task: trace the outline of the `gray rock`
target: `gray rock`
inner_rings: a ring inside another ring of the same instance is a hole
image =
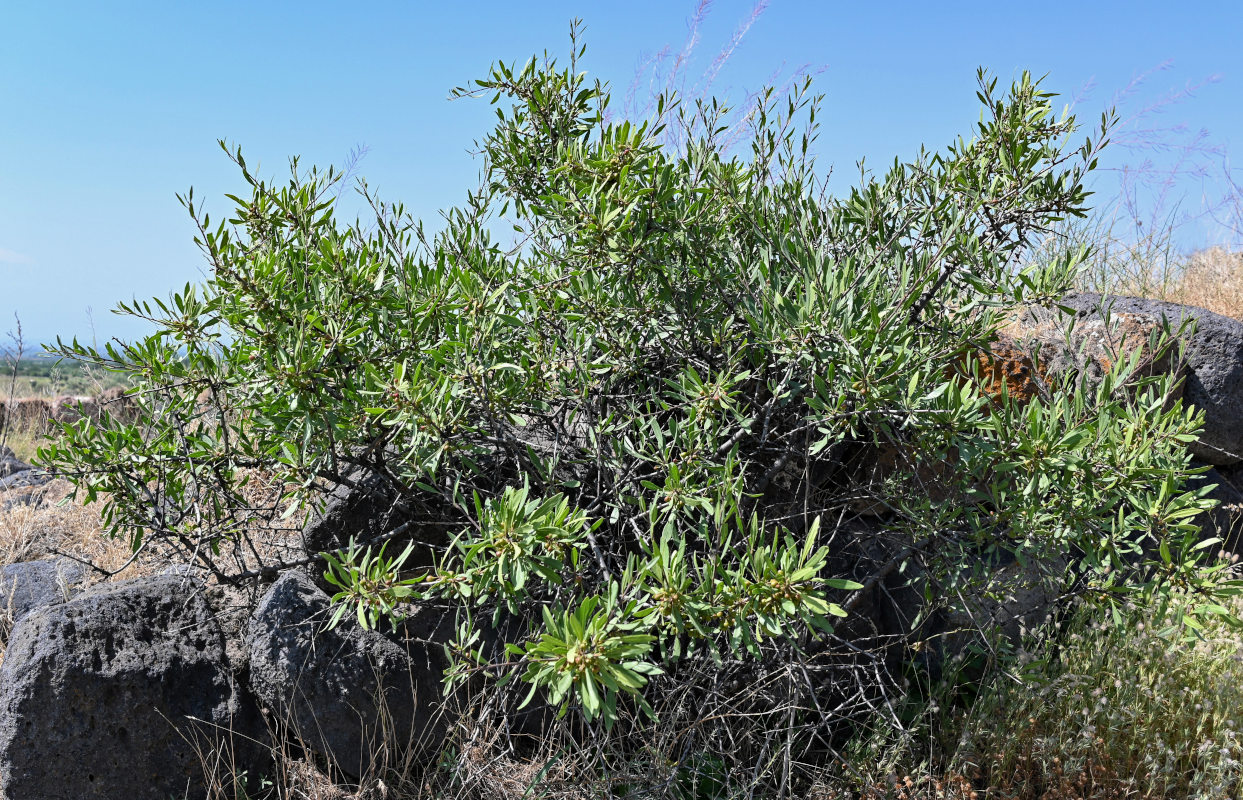
[[[115,387],[105,391],[98,399],[97,404],[101,413],[106,413],[112,417],[115,422],[130,424],[136,421],[141,411],[137,398],[133,395],[127,393],[125,387]]]
[[[1218,469],[1211,468],[1206,472],[1188,481],[1187,489],[1191,490],[1210,485],[1216,486],[1207,496],[1218,503],[1217,507],[1192,521],[1201,526],[1205,538],[1216,537],[1221,539],[1221,543],[1214,548],[1214,552],[1219,550],[1229,555],[1243,555],[1243,492],[1229,479],[1223,473],[1227,468]]]
[[[61,396],[51,402],[51,414],[54,421],[64,423],[72,423],[85,417],[92,420],[98,421],[100,417],[100,404],[95,398],[88,396]]]
[[[323,507],[311,510],[303,532],[303,541],[306,552],[311,555],[346,547],[352,538],[362,542],[387,532],[400,523],[400,513],[394,508],[397,498],[396,494],[380,476],[356,470],[348,476],[355,486],[339,485],[327,497]]]
[[[1194,456],[1213,465],[1227,465],[1243,461],[1243,323],[1203,309],[1150,299],[1081,293],[1064,297],[1062,304],[1077,311],[1077,319],[1099,317],[1103,306],[1107,306],[1112,314],[1136,314],[1166,319],[1175,331],[1184,321],[1194,320],[1195,330],[1186,343],[1185,361],[1188,369],[1184,394],[1184,402],[1205,412],[1205,426],[1199,441],[1189,447]]]
[[[347,548],[351,542],[366,543],[391,532],[409,520],[408,512],[394,487],[380,475],[363,468],[356,468],[347,476],[353,485],[339,485],[326,496],[320,506],[312,508],[303,529],[300,545],[301,555],[314,557],[323,552],[333,552]],[[400,552],[408,542],[415,546],[405,564],[407,568],[427,567],[436,563],[440,552],[449,544],[449,526],[422,525],[389,546],[392,552]],[[322,570],[315,570],[311,576],[316,585],[330,593],[337,591],[322,577]],[[423,507],[422,516],[436,517],[436,510]]]
[[[1043,572],[1029,557],[1020,562],[1015,553],[1003,548],[969,549],[953,559],[959,566],[950,568],[930,554],[918,554],[903,547],[900,542],[877,538],[881,530],[876,522],[863,518],[842,529],[854,534],[834,558],[855,560],[847,569],[855,580],[866,583],[876,572],[884,572],[884,579],[871,585],[847,617],[834,625],[838,636],[877,656],[891,671],[913,667],[935,682],[970,661],[975,653],[1022,646],[1025,634],[1066,609],[1056,594],[1056,576],[1065,566],[1063,559],[1051,555],[1041,561]],[[859,531],[871,531],[869,536],[858,536]]]
[[[195,569],[192,564],[182,563],[172,564],[160,571],[160,575],[182,577],[193,577],[195,574]]]
[[[1162,333],[1165,323],[1160,315],[1118,311],[1111,313],[1107,322],[1103,315],[1073,312],[1071,316],[1058,307],[1032,306],[1024,309],[1001,329],[998,339],[979,357],[984,390],[994,399],[998,399],[1003,383],[1011,398],[1023,403],[1056,390],[1055,378],[1072,377],[1093,392],[1115,363],[1139,356],[1138,378],[1180,372],[1185,366],[1175,358],[1172,346],[1153,353],[1149,338]]]
[[[8,511],[14,508],[25,507],[39,508],[44,505],[46,498],[45,492],[37,491],[33,491],[5,499],[0,505],[0,511]]]
[[[0,477],[7,477],[33,469],[31,465],[18,459],[6,446],[6,452],[0,455]]]
[[[957,588],[958,602],[939,616],[940,641],[933,644],[949,660],[968,655],[973,650],[986,651],[1002,641],[1012,647],[1020,647],[1027,633],[1035,630],[1066,610],[1055,593],[1056,576],[1064,570],[1066,563],[1062,558],[1047,557],[1036,564],[1036,559],[1019,561],[1014,553],[1006,550],[996,550],[989,553],[981,553],[974,574],[961,576],[962,584]]]
[[[0,490],[42,486],[52,481],[52,476],[48,471],[28,467],[4,477],[0,477]]]
[[[441,710],[443,703],[441,680],[446,663],[439,644],[411,639],[404,648],[377,632],[364,630],[348,615],[336,629],[324,630],[330,619],[330,599],[307,575],[289,570],[265,593],[252,617],[247,638],[250,683],[255,694],[276,718],[288,721],[292,732],[304,745],[330,758],[344,773],[360,777],[383,765],[372,760],[379,753],[394,753],[394,748],[413,758],[435,757],[442,745],[446,729]]]
[[[31,612],[15,626],[0,673],[0,788],[8,798],[27,800],[80,800],[84,798],[143,800],[205,796],[202,759],[231,740],[231,764],[253,777],[269,770],[262,749],[250,743],[262,731],[256,707],[239,692],[226,669],[222,636],[201,593],[201,583],[164,575],[98,587],[69,602]]]
[[[0,568],[0,604],[10,612],[14,623],[36,609],[65,602],[77,593],[76,588],[85,578],[85,566],[64,557],[11,564]]]
[[[1243,492],[1243,463],[1225,466],[1219,466],[1215,468],[1218,474],[1234,489]]]

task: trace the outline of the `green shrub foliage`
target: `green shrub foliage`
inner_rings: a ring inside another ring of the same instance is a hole
[[[458,675],[483,669],[519,701],[530,693],[592,725],[643,725],[650,715],[743,721],[753,733],[716,744],[731,756],[781,753],[767,736],[833,736],[832,721],[872,712],[896,643],[913,645],[938,609],[960,606],[1004,553],[1035,572],[1053,594],[1102,601],[1176,585],[1216,596],[1221,576],[1197,565],[1198,530],[1189,522],[1208,502],[1182,490],[1198,419],[1166,398],[1172,380],[1121,362],[1098,386],[1067,375],[1028,405],[986,392],[977,361],[1007,313],[1025,303],[1050,302],[1071,288],[1083,251],[1036,258],[1037,246],[1059,220],[1085,214],[1085,180],[1111,122],[1085,141],[1027,74],[1005,91],[980,73],[981,118],[969,136],[830,197],[810,155],[821,113],[806,84],[784,98],[770,91],[732,128],[719,104],[663,98],[648,122],[610,121],[608,88],[583,77],[575,51],[568,70],[549,60],[498,66],[463,94],[489,96],[497,109],[496,127],[482,142],[483,182],[434,234],[360,185],[374,217],[348,226],[334,216],[343,175],[293,165],[289,182],[275,185],[251,173],[240,151],[224,146],[248,187],[220,222],[185,196],[211,276],[168,299],[121,305],[120,311],[153,320],[158,332],[133,344],[61,344],[60,353],[127,373],[143,413],[135,424],[75,422],[40,457],[101,503],[111,533],[182,550],[227,581],[266,576],[305,557],[275,548],[285,518],[337,486],[383,485],[395,500],[394,525],[325,559],[343,611],[372,626],[416,603],[445,603],[465,619]],[[898,589],[914,598],[911,615],[886,631],[876,608]],[[500,654],[482,646],[493,623],[526,621]],[[703,723],[695,747],[740,728]],[[669,126],[692,132],[679,148],[662,145]],[[282,488],[265,505],[252,482],[260,478]]]

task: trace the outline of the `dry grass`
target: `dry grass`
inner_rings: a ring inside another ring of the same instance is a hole
[[[40,445],[46,438],[44,434],[28,428],[22,427],[17,429],[7,430],[0,437],[0,444],[9,447],[17,458],[28,463],[32,461]]]
[[[41,486],[19,487],[0,491],[0,567],[18,563],[58,557],[71,559],[87,566],[81,588],[109,580],[127,578],[158,571],[168,565],[155,554],[131,560],[132,552],[127,541],[105,535],[98,504],[88,506],[73,498],[73,485],[67,480],[56,478]],[[39,447],[47,438],[47,421],[45,417],[24,419],[18,424],[11,418],[0,436],[0,442],[10,448],[16,457],[29,463]],[[0,662],[13,623],[9,598],[0,598]]]
[[[124,541],[107,537],[103,533],[98,507],[89,507],[68,499],[73,487],[66,481],[57,478],[44,486],[0,492],[0,502],[29,499],[30,504],[20,502],[0,511],[0,566],[58,556],[70,558],[111,572],[118,570],[130,559],[131,551]],[[0,664],[13,623],[9,598],[0,598]],[[158,569],[160,565],[152,559],[141,559],[130,565],[121,577],[129,577]],[[87,586],[106,580],[105,573],[87,568],[83,583]]]
[[[1076,625],[1044,663],[998,675],[990,687],[969,703],[946,702],[945,710],[928,712],[914,732],[880,735],[857,753],[855,767],[867,780],[843,780],[840,773],[822,784],[818,797],[867,800],[1102,800],[1188,798],[1207,800],[1238,797],[1243,789],[1243,649],[1237,631],[1224,622],[1207,625],[1197,641],[1179,639],[1189,629],[1171,630],[1179,608],[1187,609],[1195,600],[1178,597],[1168,615],[1135,608],[1126,625],[1087,621]],[[1243,601],[1237,601],[1231,611],[1243,614]]]
[[[1234,252],[1221,248],[1212,248],[1193,253],[1187,258],[1179,280],[1164,299],[1207,309],[1216,313],[1243,320],[1243,253]]]
[[[1202,308],[1243,321],[1243,252],[1218,247],[1208,248],[1181,255],[1165,250],[1159,259],[1147,250],[1136,254],[1132,248],[1121,248],[1116,243],[1100,248],[1083,288],[1090,290],[1165,300]]]
[[[116,557],[101,535],[100,519],[96,511],[75,503],[59,504],[73,490],[67,481],[54,480],[48,484],[30,489],[11,490],[0,495],[3,501],[43,497],[43,502],[38,505],[16,504],[7,510],[0,510],[0,564],[8,564],[44,558],[59,553],[68,553],[80,558],[103,557],[110,561]]]
[[[384,699],[380,696],[378,720],[364,733],[369,743],[364,749],[371,757],[361,778],[353,780],[346,776],[357,773],[359,765],[344,769],[328,757],[316,754],[289,722],[293,714],[273,713],[265,716],[272,768],[271,773],[260,776],[240,774],[230,766],[229,748],[232,732],[222,731],[216,742],[195,741],[207,780],[207,797],[213,800],[234,800],[238,797],[284,800],[399,800],[432,796],[435,767],[425,768],[422,760],[430,752],[434,758],[446,745],[443,739],[430,740],[425,733],[396,730]],[[418,693],[418,687],[411,686],[408,691]],[[245,785],[244,795],[236,790]]]

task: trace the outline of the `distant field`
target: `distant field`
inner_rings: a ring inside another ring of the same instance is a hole
[[[112,373],[96,370],[89,373],[80,365],[50,357],[40,356],[0,362],[0,399],[12,397],[75,395],[98,395],[110,388],[123,385],[124,381]]]

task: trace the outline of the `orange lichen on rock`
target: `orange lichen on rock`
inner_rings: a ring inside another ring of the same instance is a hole
[[[1107,320],[1099,315],[1065,316],[1056,309],[1031,307],[1014,314],[999,330],[994,340],[965,359],[962,365],[964,374],[973,374],[969,368],[972,357],[976,363],[975,380],[982,392],[996,404],[1004,393],[1023,406],[1047,391],[1056,378],[1068,376],[1081,379],[1088,388],[1096,386],[1117,363],[1138,356],[1137,368],[1129,381],[1170,373],[1181,376],[1184,366],[1177,357],[1173,342],[1163,338],[1163,320],[1147,314],[1114,312]],[[1181,397],[1181,383],[1173,389],[1169,402]]]
[[[1003,332],[987,348],[976,353],[975,358],[979,366],[978,385],[982,392],[994,402],[998,402],[1005,394],[1024,406],[1039,395],[1047,382],[1047,375],[1041,370],[1028,352],[1022,348],[1018,342]]]

